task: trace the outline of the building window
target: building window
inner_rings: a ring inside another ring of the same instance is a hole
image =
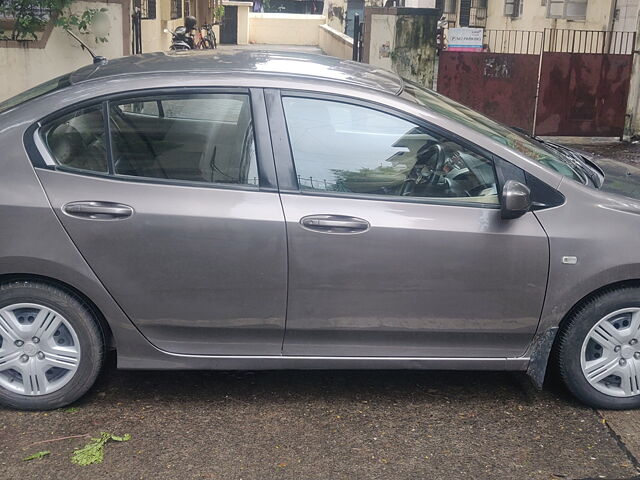
[[[142,19],[156,19],[156,0],[134,0],[134,7],[140,10]]]
[[[171,19],[177,19],[182,18],[182,0],[171,0]]]
[[[547,18],[561,18],[573,20],[585,20],[588,0],[548,0],[547,5]]]
[[[487,13],[487,0],[472,0],[471,3],[470,15],[470,19],[469,26],[471,27],[482,28],[486,27]]]
[[[436,0],[436,8],[441,12],[441,16],[447,21],[449,27],[454,27],[456,23],[457,13],[456,15],[457,0]]]
[[[456,7],[457,1],[455,0],[444,0],[444,7],[443,12],[446,13],[455,13],[456,11]]]
[[[522,15],[523,7],[523,0],[505,0],[504,11],[504,15],[509,17],[516,18],[520,17]]]

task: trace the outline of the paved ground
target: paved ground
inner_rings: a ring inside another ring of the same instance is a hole
[[[582,479],[593,478],[626,479],[637,478],[640,455],[640,412],[597,412],[576,403],[561,387],[552,385],[540,393],[530,388],[524,376],[504,373],[382,372],[281,372],[238,373],[210,372],[127,372],[114,370],[113,358],[96,388],[77,405],[77,410],[26,413],[0,409],[0,479],[36,478],[41,479],[260,479],[332,480],[343,479]],[[81,467],[70,463],[71,452],[88,441],[85,437],[46,442],[67,436],[98,435],[102,431],[132,435],[130,442],[107,445],[103,464]],[[585,148],[630,160],[640,157],[640,146],[592,142]],[[52,454],[42,460],[22,461],[23,456],[47,449]]]
[[[118,372],[111,367],[94,392],[77,405],[80,410],[37,413],[2,411],[0,431],[0,478],[113,479],[409,479],[471,478],[480,479],[633,478],[637,470],[596,412],[579,405],[559,390],[534,393],[520,375],[416,372],[267,372],[251,374],[234,374],[213,372],[163,373]],[[104,464],[82,467],[70,464],[71,451],[87,442],[85,437],[40,444],[34,442],[74,435],[98,435],[100,431],[133,435],[129,443],[107,445]],[[29,462],[20,461],[24,456],[45,449],[52,451],[51,457]]]

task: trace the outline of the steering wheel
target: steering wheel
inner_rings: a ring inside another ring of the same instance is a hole
[[[427,148],[423,153],[418,152],[419,157],[423,157],[427,160],[424,166],[430,168],[430,174],[426,181],[430,185],[436,185],[441,176],[437,172],[441,172],[446,160],[446,154],[445,150],[441,144],[437,143]],[[435,158],[435,162],[432,167],[430,166],[432,162],[429,161],[433,158]]]
[[[440,177],[436,172],[441,171],[446,159],[446,154],[444,148],[440,145],[436,143],[429,143],[422,146],[418,151],[416,155],[417,159],[416,163],[401,187],[399,194],[405,196],[413,194],[416,185],[420,184],[435,185],[438,181]],[[422,173],[426,169],[430,170],[428,177]],[[421,182],[424,177],[425,182]]]

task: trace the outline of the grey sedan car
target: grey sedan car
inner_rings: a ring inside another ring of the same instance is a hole
[[[22,409],[53,409],[75,401],[93,385],[109,350],[114,350],[119,368],[127,369],[449,369],[525,371],[541,387],[549,366],[557,370],[571,392],[588,405],[606,408],[640,407],[640,224],[640,203],[632,198],[636,187],[622,188],[633,175],[608,176],[584,154],[519,133],[383,69],[323,56],[242,51],[238,52],[151,54],[100,62],[51,81],[0,104],[0,403]]]

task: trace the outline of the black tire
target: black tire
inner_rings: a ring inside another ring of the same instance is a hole
[[[581,363],[581,351],[584,340],[594,325],[608,314],[624,308],[640,307],[640,287],[628,286],[608,289],[590,298],[573,313],[559,334],[557,345],[557,360],[560,377],[570,392],[584,403],[594,408],[618,410],[640,408],[640,395],[629,397],[617,397],[600,392],[589,383],[583,373]]]
[[[105,343],[103,333],[91,308],[75,295],[66,291],[38,281],[17,281],[0,285],[0,308],[17,303],[35,303],[52,309],[63,315],[75,331],[80,344],[81,352],[79,364],[75,373],[68,383],[58,390],[48,394],[33,396],[22,395],[8,390],[0,385],[0,404],[13,408],[27,410],[50,410],[65,406],[77,400],[91,388],[100,372],[105,359]]]

